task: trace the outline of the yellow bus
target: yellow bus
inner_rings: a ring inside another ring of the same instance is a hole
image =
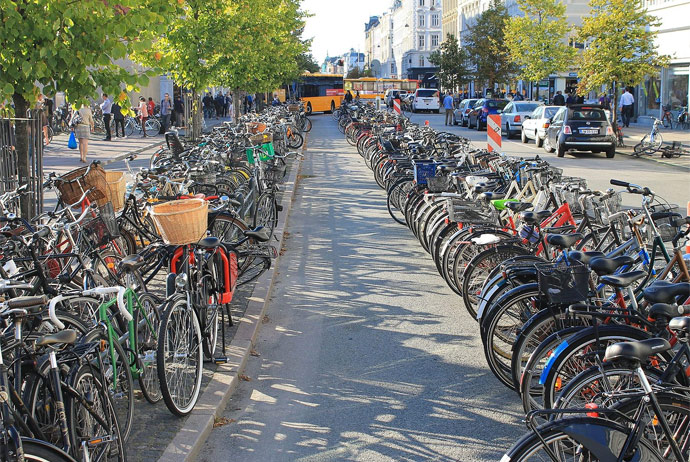
[[[305,105],[305,109],[308,114],[315,112],[331,112],[340,107],[343,97],[343,75],[339,75],[315,73],[304,73],[296,86],[296,94]]]
[[[419,86],[419,80],[397,79],[391,79],[367,77],[351,79],[345,78],[343,82],[343,92],[351,91],[354,97],[359,92],[361,99],[375,99],[376,97],[383,98],[387,89],[398,89],[407,91],[409,93],[413,93]]]

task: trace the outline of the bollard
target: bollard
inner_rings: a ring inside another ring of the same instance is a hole
[[[425,126],[429,126],[429,120],[425,120]]]

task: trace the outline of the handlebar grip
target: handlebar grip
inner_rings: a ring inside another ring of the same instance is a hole
[[[626,188],[630,186],[630,183],[619,180],[611,179],[610,182],[611,185],[626,187]]]
[[[34,233],[33,236],[34,239],[44,238],[50,235],[50,228],[48,227],[43,227]]]

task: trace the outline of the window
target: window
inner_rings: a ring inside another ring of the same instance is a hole
[[[439,43],[439,35],[437,34],[432,34],[431,37],[431,46],[434,47],[438,47]]]
[[[395,72],[395,64],[393,63],[391,63],[391,74],[394,74]]]
[[[419,65],[420,67],[424,67],[425,59],[424,61],[424,56],[420,56],[419,59]]]
[[[439,15],[437,14],[433,14],[431,17],[431,27],[438,27],[439,25]]]
[[[421,7],[425,6],[425,0],[419,0],[419,6],[423,6]]]
[[[424,35],[420,35],[418,39],[419,49],[424,49],[425,45],[425,37]]]
[[[420,14],[419,17],[418,24],[420,28],[423,27],[425,27],[425,16],[424,14]]]

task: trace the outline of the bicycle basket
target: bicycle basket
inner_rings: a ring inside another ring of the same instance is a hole
[[[272,183],[279,183],[283,182],[286,176],[287,166],[274,165],[269,167],[265,170],[265,174],[266,180]]]
[[[216,181],[216,176],[217,176],[215,172],[196,172],[190,177],[194,182],[198,184],[215,185]]]
[[[268,132],[270,133],[261,133],[250,136],[249,139],[253,146],[257,146],[272,142],[273,141],[273,137],[272,133]]]
[[[494,225],[498,222],[493,210],[487,207],[483,207],[475,202],[466,200],[448,199],[446,204],[446,208],[451,222],[461,223],[464,225]]]
[[[434,193],[439,192],[443,192],[448,191],[450,183],[450,178],[446,176],[440,176],[434,177],[427,178],[427,187],[428,191]]]
[[[431,177],[435,177],[436,173],[436,163],[432,161],[413,161],[414,175],[414,179],[417,184],[422,185],[427,184],[427,179]]]
[[[585,265],[579,262],[572,262],[568,265],[564,262],[557,262],[555,263],[549,263],[537,264],[538,280],[538,284],[540,295],[545,297],[549,303],[564,304],[573,303],[586,300],[588,295],[588,289],[589,271]]]
[[[97,201],[99,205],[103,206],[108,203],[111,203],[114,210],[118,211],[124,208],[126,189],[127,184],[124,172],[116,171],[104,171],[107,185],[106,194],[104,198]]]
[[[87,190],[93,189],[87,196],[90,202],[95,202],[106,197],[107,192],[107,182],[104,169],[99,165],[93,165],[73,170],[60,177],[55,180],[55,184],[60,193],[60,197],[65,205],[76,203]]]
[[[158,230],[165,243],[171,245],[185,245],[198,242],[205,235],[208,224],[208,202],[201,199],[183,199],[155,205],[151,208],[151,215]]]
[[[84,223],[82,229],[87,240],[95,247],[101,247],[120,236],[119,229],[112,204],[109,202],[98,208],[99,212],[97,216]]]
[[[658,230],[663,242],[671,242],[680,230],[676,224],[676,217],[672,217],[654,218],[654,214],[661,213],[673,213],[680,214],[680,207],[676,204],[657,204],[650,207],[650,210],[654,219],[654,223]],[[649,233],[651,234],[651,227],[649,227]],[[650,234],[650,242],[652,237]]]

